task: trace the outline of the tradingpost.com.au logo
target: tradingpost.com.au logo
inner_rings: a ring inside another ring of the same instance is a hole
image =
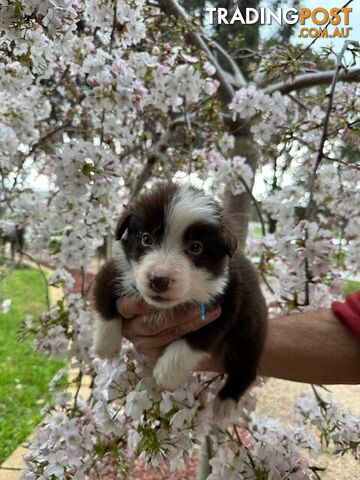
[[[345,7],[340,8],[334,7],[328,9],[321,7],[311,9],[307,8],[292,8],[294,7],[272,9],[264,7],[258,8],[249,8],[241,9],[238,7],[230,13],[226,8],[206,7],[210,24],[231,24],[240,23],[245,25],[249,25],[259,23],[263,25],[272,25],[274,22],[280,25],[289,24],[300,24],[299,37],[304,38],[324,37],[327,38],[347,38],[352,29],[349,25],[349,16],[353,8]],[[307,24],[312,23],[310,28]]]

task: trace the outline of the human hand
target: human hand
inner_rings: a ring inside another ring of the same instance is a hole
[[[164,318],[161,321],[151,322],[149,314],[154,313],[156,309],[132,297],[122,297],[117,300],[117,309],[123,320],[122,331],[122,335],[133,343],[134,347],[138,353],[142,354],[154,359],[158,359],[163,350],[168,344],[190,332],[195,331],[219,317],[221,313],[221,307],[217,306],[205,316],[205,320],[201,320],[198,307],[180,310],[174,317]]]

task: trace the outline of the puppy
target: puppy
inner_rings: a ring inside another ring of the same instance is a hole
[[[118,354],[121,348],[121,320],[116,308],[117,297],[129,295],[138,295],[147,303],[159,309],[148,321],[158,321],[161,316],[174,315],[178,307],[197,304],[201,313],[220,303],[222,310],[221,316],[216,320],[168,345],[156,363],[153,374],[158,385],[165,389],[174,389],[185,382],[190,373],[198,368],[203,360],[213,355],[222,358],[228,375],[225,383],[217,397],[218,410],[224,408],[225,400],[233,404],[237,402],[256,377],[259,358],[262,352],[266,333],[267,311],[256,273],[247,259],[237,250],[236,226],[212,197],[191,186],[162,181],[138,197],[126,208],[116,227],[116,240],[121,241],[119,251],[115,258],[107,262],[98,273],[95,284],[95,308],[99,314],[95,334],[95,352],[101,357],[110,358]]]

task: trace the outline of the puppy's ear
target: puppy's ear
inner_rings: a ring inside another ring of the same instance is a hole
[[[227,254],[231,257],[235,254],[238,244],[238,239],[239,227],[237,223],[232,216],[228,214],[223,212],[222,219],[223,233],[225,242],[225,246]]]
[[[115,230],[115,239],[120,241],[123,236],[129,225],[130,220],[132,215],[131,214],[128,210],[125,210],[119,219]]]

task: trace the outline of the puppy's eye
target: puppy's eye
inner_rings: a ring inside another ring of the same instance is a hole
[[[198,255],[202,253],[204,249],[204,247],[202,243],[198,241],[195,241],[191,243],[189,247],[189,253],[191,253],[193,255]]]
[[[151,235],[147,233],[143,233],[145,234],[142,234],[141,241],[143,246],[151,246],[153,243],[153,239]]]

